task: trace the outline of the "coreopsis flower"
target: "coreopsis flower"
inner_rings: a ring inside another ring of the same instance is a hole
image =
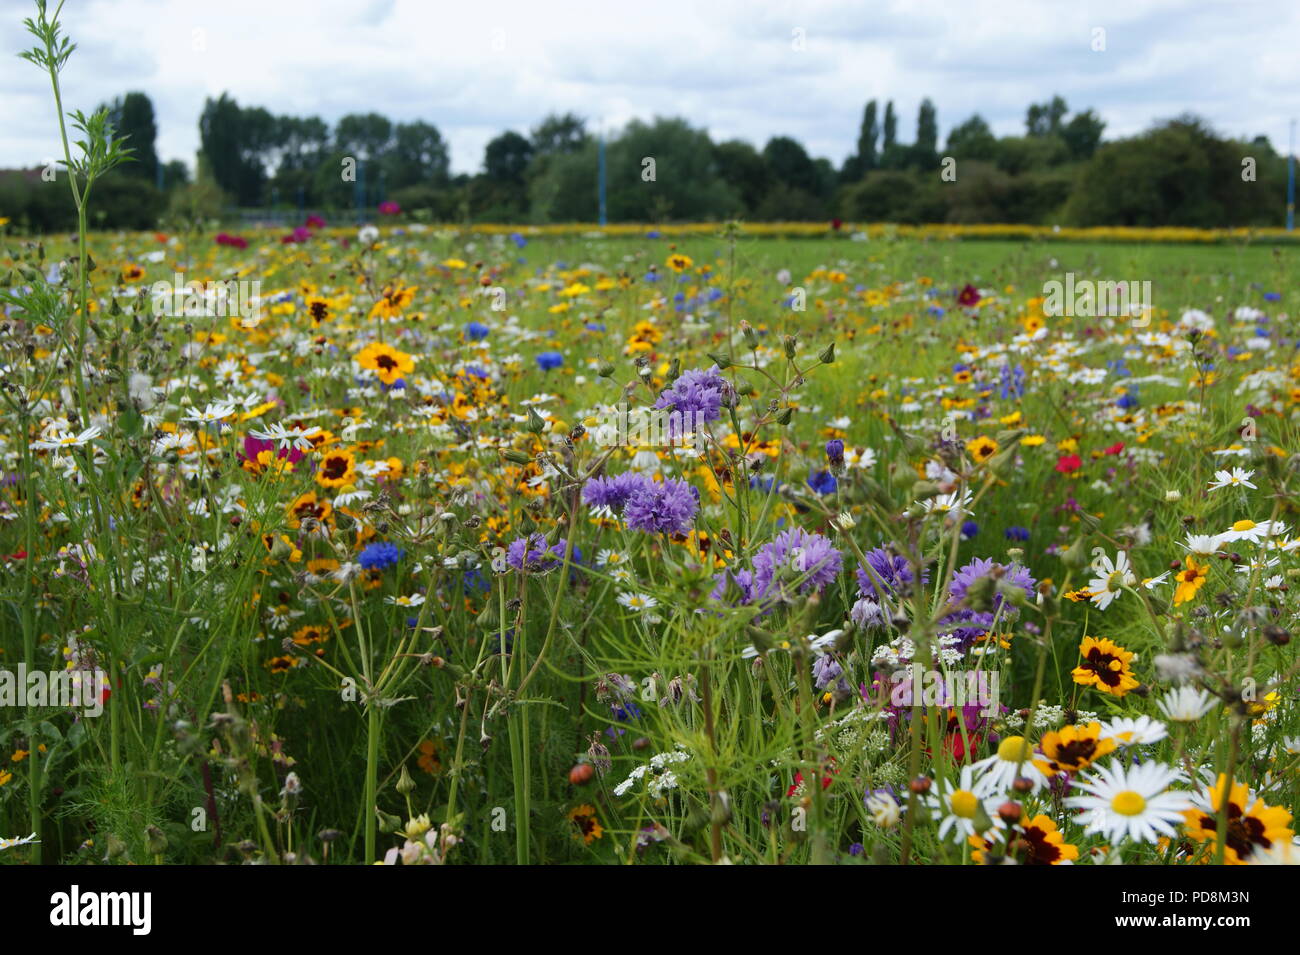
[[[1086,832],[1101,834],[1114,844],[1125,838],[1138,842],[1153,843],[1161,836],[1176,837],[1175,825],[1183,820],[1183,812],[1193,805],[1188,793],[1168,790],[1171,784],[1181,778],[1180,771],[1154,762],[1142,763],[1127,767],[1114,760],[1109,766],[1099,766],[1093,774],[1074,783],[1088,795],[1068,797],[1065,802],[1068,807],[1085,810],[1084,824]]]
[[[668,257],[667,262],[668,266],[676,273],[681,273],[692,267],[693,261],[689,256],[679,253],[674,253]]]
[[[597,817],[597,810],[591,805],[583,804],[570,810],[567,815],[568,820],[575,826],[574,837],[588,845],[603,836],[603,829]]]
[[[413,301],[416,289],[412,287],[398,286],[387,286],[380,297],[375,303],[370,312],[370,318],[390,319],[400,317],[403,310]]]
[[[376,342],[366,346],[354,359],[363,368],[374,370],[385,385],[390,385],[414,371],[414,361],[412,357],[386,344]]]
[[[966,450],[977,463],[982,463],[995,455],[999,449],[998,441],[986,436],[980,436],[966,443]]]
[[[1193,798],[1192,805],[1183,812],[1187,836],[1203,846],[1204,860],[1208,861],[1217,855],[1219,813],[1226,799],[1227,825],[1224,840],[1224,862],[1231,866],[1252,863],[1256,854],[1267,852],[1279,844],[1289,845],[1295,837],[1291,813],[1282,807],[1267,805],[1261,797],[1253,797],[1245,784],[1234,781],[1229,785],[1226,774],[1219,774],[1216,784],[1202,788]]]
[[[1032,818],[1023,812],[1020,821],[1005,833],[1006,845],[1000,854],[996,842],[975,836],[969,840],[972,849],[971,858],[977,864],[987,864],[988,858],[1004,853],[1007,860],[1022,865],[1071,865],[1078,857],[1079,851],[1077,847],[1064,841],[1064,836],[1050,817],[1040,814]]]
[[[1197,562],[1195,558],[1189,554],[1185,559],[1185,567],[1174,576],[1177,586],[1174,597],[1175,606],[1180,605],[1193,599],[1205,582],[1208,570],[1208,565]]]
[[[1100,639],[1085,635],[1079,651],[1084,660],[1072,671],[1073,682],[1085,686],[1091,686],[1106,694],[1121,697],[1140,685],[1128,666],[1135,655],[1107,638]]]
[[[345,449],[327,451],[321,458],[321,462],[315,477],[316,482],[325,488],[340,488],[356,483],[356,465],[354,453]]]
[[[1040,742],[1042,757],[1034,757],[1034,764],[1048,776],[1063,772],[1076,773],[1088,767],[1095,761],[1115,750],[1116,740],[1102,737],[1102,725],[1096,721],[1083,725],[1073,725],[1050,731],[1043,736]]]

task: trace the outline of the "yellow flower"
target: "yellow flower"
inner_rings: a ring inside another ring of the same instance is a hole
[[[392,318],[400,316],[403,309],[412,302],[416,290],[412,287],[390,286],[385,288],[384,292],[371,309],[370,317]]]
[[[679,274],[689,268],[693,265],[693,260],[688,256],[678,253],[669,256],[667,260],[667,265]]]
[[[1208,564],[1198,564],[1193,556],[1189,555],[1185,558],[1185,569],[1179,572],[1175,578],[1178,584],[1174,599],[1175,606],[1193,600],[1206,579]]]
[[[384,384],[390,385],[403,376],[412,372],[414,368],[413,357],[382,343],[372,343],[364,348],[356,357],[356,361],[363,368],[375,370]]]
[[[596,810],[592,805],[584,804],[570,810],[566,817],[577,827],[574,837],[582,840],[586,845],[603,836],[603,830],[596,816]]]
[[[1091,636],[1085,636],[1079,649],[1084,661],[1071,672],[1075,683],[1086,686],[1092,686],[1099,691],[1120,698],[1141,684],[1133,675],[1129,666],[1134,654],[1106,638],[1100,640]]]
[[[1110,738],[1100,739],[1101,727],[1100,722],[1092,722],[1084,725],[1066,726],[1058,731],[1050,731],[1043,736],[1040,743],[1044,758],[1034,758],[1033,762],[1045,775],[1052,776],[1059,772],[1078,772],[1116,748],[1116,741]]]
[[[1277,842],[1287,846],[1295,837],[1290,825],[1292,814],[1284,808],[1268,806],[1258,797],[1248,806],[1250,795],[1247,785],[1235,782],[1229,787],[1226,774],[1220,774],[1215,785],[1205,793],[1205,804],[1184,812],[1187,836],[1206,846],[1203,857],[1198,861],[1207,862],[1213,859],[1217,851],[1218,815],[1227,795],[1227,824],[1225,836],[1224,863],[1232,865],[1248,864],[1257,851],[1271,849]]]
[[[966,443],[966,450],[977,463],[982,463],[997,453],[999,449],[998,441],[982,435]]]
[[[324,487],[331,488],[342,487],[355,482],[356,476],[354,455],[348,450],[334,450],[323,455],[320,466],[315,477],[316,482]]]

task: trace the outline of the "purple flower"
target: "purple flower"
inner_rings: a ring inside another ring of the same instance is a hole
[[[538,532],[525,537],[516,538],[509,546],[507,552],[507,564],[517,570],[535,573],[544,573],[557,567],[563,560],[567,544],[566,540],[562,538],[548,548],[544,536]]]
[[[875,599],[878,603],[882,595],[877,593],[875,583],[878,579],[887,592],[884,596],[906,596],[915,578],[909,560],[880,546],[866,553],[865,557],[872,573],[860,567],[856,572],[860,596]],[[922,569],[922,584],[929,583],[929,569]]]
[[[706,370],[691,369],[685,372],[668,388],[663,391],[654,405],[656,409],[670,408],[680,413],[684,420],[709,422],[720,418],[722,405],[729,402],[731,391],[730,384],[721,376],[719,368],[715,365]]]
[[[829,463],[833,469],[838,469],[843,467],[845,463],[844,454],[845,447],[843,441],[839,439],[830,439],[825,446],[825,450]]]
[[[743,569],[723,570],[714,576],[716,585],[711,594],[711,599],[722,601],[728,597],[729,593],[733,596],[738,596],[740,600],[734,601],[735,606],[751,603],[754,595],[753,580],[753,575],[750,571]]]
[[[647,481],[633,490],[627,499],[623,509],[623,516],[629,528],[652,533],[685,534],[691,529],[698,507],[698,494],[691,484],[675,479],[668,479],[661,482]]]
[[[785,597],[785,584],[797,582],[796,591],[802,594],[822,589],[836,578],[842,566],[842,555],[825,536],[793,528],[783,532],[759,549],[753,559],[755,593],[759,598]]]
[[[1016,564],[1008,566],[997,563],[990,558],[977,558],[956,571],[949,589],[949,596],[955,604],[964,600],[971,586],[979,579],[997,572],[1006,583],[1021,587],[1025,592],[1027,599],[1034,599],[1035,581],[1027,569]],[[1002,606],[1003,600],[1001,594],[995,594],[993,602],[995,611]]]
[[[615,513],[621,513],[632,493],[648,484],[653,482],[651,478],[634,472],[625,472],[615,476],[603,476],[590,478],[583,487],[582,498],[584,503],[593,508],[607,507]]]

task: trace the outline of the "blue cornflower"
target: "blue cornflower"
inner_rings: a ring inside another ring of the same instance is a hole
[[[543,371],[549,371],[561,367],[564,363],[563,355],[559,352],[555,351],[547,351],[538,354],[536,357],[536,362],[539,368]]]
[[[978,524],[974,521],[967,521],[962,524],[961,534],[962,538],[968,540],[973,538],[978,535],[980,529]]]
[[[490,332],[489,326],[477,321],[471,321],[465,327],[466,338],[472,341],[477,341],[487,337]]]
[[[837,481],[834,475],[828,470],[812,471],[807,481],[808,486],[818,494],[825,495],[834,493],[837,488]]]
[[[1010,526],[1005,531],[1005,536],[1008,540],[1015,541],[1024,542],[1029,540],[1030,534],[1029,530],[1021,526]]]
[[[394,544],[390,542],[376,542],[368,545],[362,550],[358,558],[360,565],[367,570],[384,569],[398,563],[404,552]]]

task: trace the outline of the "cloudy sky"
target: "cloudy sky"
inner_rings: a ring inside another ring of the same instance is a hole
[[[228,90],[239,102],[283,114],[319,115],[331,123],[348,112],[378,111],[395,120],[425,119],[437,125],[450,144],[453,171],[478,172],[485,143],[504,128],[524,132],[550,111],[572,111],[587,118],[591,130],[658,115],[683,115],[718,140],[739,136],[761,146],[771,135],[794,135],[814,153],[840,163],[853,149],[865,100],[895,100],[903,142],[913,138],[917,105],[927,95],[937,103],[942,141],[950,127],[978,110],[1000,135],[1021,132],[1026,105],[1060,92],[1073,109],[1095,108],[1107,122],[1107,138],[1138,132],[1155,119],[1195,110],[1223,133],[1250,138],[1263,132],[1284,152],[1290,117],[1300,117],[1300,1],[1291,0],[854,0],[796,3],[712,0],[220,0],[67,0],[63,17],[78,48],[63,74],[65,104],[87,109],[128,90],[144,90],[156,104],[161,158],[192,162],[198,143],[197,120],[205,98]],[[28,45],[18,22],[35,7],[29,0],[0,0],[0,167],[31,166],[59,150],[47,80],[15,53]],[[1106,49],[1093,50],[1100,29]]]

